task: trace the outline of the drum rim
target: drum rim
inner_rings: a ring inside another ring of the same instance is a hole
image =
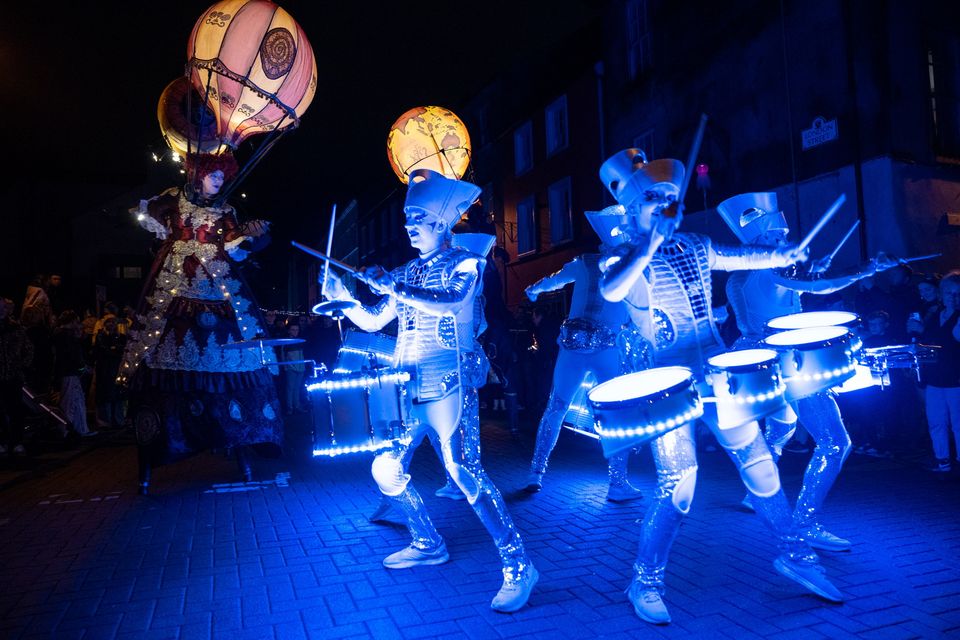
[[[846,311],[811,311],[786,314],[772,318],[766,322],[766,327],[771,330],[778,331],[783,331],[824,326],[846,326],[860,323],[860,316],[854,312]],[[802,316],[811,317],[818,316],[820,317],[829,315],[848,316],[847,321],[812,325],[800,327],[774,326],[777,322],[791,317]]]
[[[692,388],[695,395],[699,398],[699,393],[696,387],[696,382],[691,369],[683,366],[668,366],[664,367],[657,367],[640,371],[623,374],[599,384],[590,389],[586,395],[593,409],[616,409],[636,405],[641,403],[652,404],[669,397],[688,388]],[[610,400],[594,401],[591,396],[596,390],[610,382],[626,376],[651,372],[664,369],[681,370],[687,372],[687,377],[675,384],[652,393],[620,400]]]
[[[836,341],[839,343],[849,342],[853,340],[854,336],[853,332],[848,328],[837,325],[832,326],[818,327],[807,327],[805,328],[780,331],[763,339],[763,343],[768,345],[775,350],[780,351],[793,349],[806,350],[813,350],[831,346]],[[802,332],[806,332],[815,329],[842,329],[842,333],[821,339],[821,340],[808,342],[775,344],[770,342],[771,339],[782,338],[787,334]]]
[[[718,354],[707,359],[707,365],[705,369],[711,372],[715,372],[726,371],[735,373],[753,371],[766,369],[777,364],[780,355],[778,351],[772,348],[752,347],[745,349],[735,349]],[[769,357],[751,363],[727,365],[717,365],[712,362],[715,358],[721,357],[733,353],[746,352],[748,351],[762,351],[771,353]]]

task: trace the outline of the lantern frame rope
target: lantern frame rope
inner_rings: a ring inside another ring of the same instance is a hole
[[[271,104],[285,111],[285,118],[289,118],[293,121],[289,128],[295,128],[299,126],[300,120],[294,109],[281,101],[277,95],[263,89],[250,80],[249,77],[230,70],[217,58],[206,60],[201,60],[194,58],[187,63],[186,74],[188,78],[192,77],[190,71],[191,67],[198,70],[203,69],[208,71],[207,94],[205,100],[209,100],[209,92],[211,73],[216,73],[241,84],[255,93],[258,97],[269,100]],[[279,129],[282,119],[275,125],[269,125]]]

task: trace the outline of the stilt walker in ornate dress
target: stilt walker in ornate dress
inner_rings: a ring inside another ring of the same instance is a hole
[[[504,581],[491,606],[495,611],[514,612],[525,605],[538,578],[501,495],[481,466],[479,451],[479,407],[477,389],[485,381],[488,364],[475,337],[474,319],[476,294],[482,257],[451,245],[450,229],[481,192],[471,183],[449,179],[431,170],[412,171],[405,205],[406,229],[412,246],[420,252],[420,257],[389,273],[378,267],[365,269],[364,278],[382,298],[374,307],[357,307],[344,312],[361,329],[377,330],[397,317],[399,330],[394,363],[412,374],[413,429],[434,429],[439,437],[446,468],[493,539],[501,556]],[[371,472],[382,493],[404,514],[413,540],[409,546],[384,558],[384,567],[395,569],[445,563],[449,558],[445,543],[433,525],[403,463],[406,447],[399,445],[375,457]],[[327,293],[336,300],[351,296],[336,277],[329,279]]]
[[[527,296],[532,301],[545,292],[558,290],[570,283],[574,284],[573,297],[569,314],[562,326],[559,341],[559,353],[553,375],[553,384],[546,409],[538,427],[535,449],[526,486],[527,492],[538,492],[541,488],[549,457],[557,443],[563,420],[575,396],[584,384],[593,385],[604,382],[621,373],[618,337],[629,319],[624,304],[607,302],[600,294],[599,285],[601,256],[597,254],[584,254],[565,264],[558,272],[540,280],[526,289]],[[623,502],[641,498],[641,491],[629,484],[627,470],[629,451],[611,457],[608,462],[608,501]],[[604,246],[610,248],[620,243],[618,237],[610,235],[610,221],[615,226],[621,217],[588,211],[587,217],[600,237]]]
[[[224,349],[224,345],[262,335],[260,311],[249,288],[236,271],[236,261],[246,258],[251,243],[267,234],[267,223],[255,220],[240,225],[231,206],[214,207],[211,202],[223,185],[237,170],[231,154],[187,156],[188,172],[196,174],[199,187],[192,201],[184,189],[171,189],[148,201],[142,201],[135,213],[140,225],[165,241],[155,259],[125,350],[118,380],[130,388],[130,408],[141,449],[141,492],[148,490],[150,462],[211,448],[235,449],[245,479],[250,480],[250,469],[242,454],[245,445],[256,445],[260,454],[279,455],[283,434],[281,413],[272,376],[265,362],[276,362],[272,350]]]
[[[798,415],[816,444],[794,511],[794,525],[801,536],[815,549],[834,551],[849,550],[852,543],[825,530],[818,517],[826,496],[832,487],[851,448],[850,438],[844,426],[833,392],[828,389],[796,401],[782,412],[766,418],[765,438],[775,462],[780,459],[783,448],[795,432]],[[735,348],[759,347],[767,332],[766,323],[775,317],[802,312],[800,297],[802,293],[829,294],[898,264],[881,253],[861,269],[851,274],[827,278],[801,274],[797,269],[780,270],[772,269],[736,272],[731,275],[726,286],[727,297],[734,311],[741,336]],[[718,212],[744,246],[773,250],[785,245],[789,229],[785,218],[778,206],[775,192],[743,194],[727,199],[716,208]],[[753,500],[749,494],[743,504],[752,509]]]
[[[681,219],[664,215],[677,196],[684,171],[682,163],[672,159],[647,162],[641,151],[629,148],[608,159],[600,169],[601,179],[630,216],[629,240],[606,263],[600,289],[607,300],[626,301],[631,318],[642,335],[655,345],[655,364],[688,366],[701,379],[706,358],[724,350],[711,312],[711,271],[786,267],[803,258],[792,246],[770,250],[714,246],[707,236],[674,232]],[[657,489],[642,523],[634,578],[627,593],[639,618],[663,625],[671,620],[662,598],[667,557],[684,515],[689,511],[696,483],[697,465],[692,422],[657,437],[651,444],[657,469]],[[814,551],[796,535],[774,461],[755,420],[735,428],[719,430],[715,424],[708,425],[737,467],[744,483],[754,498],[756,509],[777,536],[781,554],[774,563],[777,571],[830,601],[841,601],[841,594],[826,578]]]

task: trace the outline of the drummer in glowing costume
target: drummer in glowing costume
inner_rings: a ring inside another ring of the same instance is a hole
[[[687,365],[700,377],[707,358],[725,350],[711,315],[711,270],[761,269],[788,266],[803,258],[793,247],[763,250],[714,246],[706,236],[673,232],[681,220],[663,215],[677,196],[684,169],[677,160],[659,160],[647,163],[640,150],[628,149],[608,159],[600,169],[601,179],[630,215],[629,241],[606,260],[600,289],[607,300],[624,301],[640,334],[655,345],[655,365]],[[667,624],[671,619],[662,599],[666,561],[683,516],[689,511],[696,483],[697,463],[691,422],[659,437],[651,443],[658,476],[656,492],[643,520],[634,579],[627,592],[638,616],[655,624]],[[793,530],[788,504],[781,489],[777,468],[755,420],[742,426],[720,430],[714,423],[709,426],[738,468],[744,483],[754,497],[755,507],[778,537],[781,554],[774,566],[782,574],[830,601],[842,601],[842,595],[826,578],[815,553]]]
[[[817,518],[827,493],[832,487],[850,450],[851,444],[833,393],[829,389],[799,400],[782,412],[766,418],[765,438],[775,461],[781,456],[783,448],[796,431],[797,413],[816,444],[794,511],[794,525],[801,536],[814,548],[831,551],[847,551],[852,543],[825,530]],[[772,318],[801,312],[800,293],[829,294],[898,264],[881,253],[861,270],[851,274],[829,278],[799,275],[797,269],[741,271],[731,274],[726,287],[727,297],[734,311],[741,336],[734,348],[764,346],[761,342],[768,332],[766,325]],[[726,200],[717,207],[717,211],[744,245],[774,250],[785,245],[789,229],[783,213],[778,209],[776,193],[744,193]],[[743,505],[752,508],[753,499],[748,494]]]
[[[599,293],[599,254],[583,254],[566,264],[557,272],[540,280],[526,289],[527,296],[534,302],[541,293],[557,290],[570,283],[574,284],[573,297],[569,314],[561,329],[559,344],[560,348],[553,376],[553,385],[547,406],[538,428],[536,444],[526,488],[530,492],[540,491],[549,458],[557,443],[563,420],[577,391],[592,376],[591,384],[603,383],[621,373],[620,358],[616,339],[629,319],[624,304],[607,302]],[[608,464],[608,501],[621,502],[642,498],[641,492],[629,483],[627,473],[629,451],[610,457]],[[625,220],[625,216],[606,215],[601,212],[588,212],[586,216],[608,248],[619,244],[618,237],[609,235],[612,227]]]
[[[482,257],[450,245],[450,229],[481,192],[470,183],[448,179],[430,170],[416,170],[412,174],[405,204],[406,229],[412,246],[420,252],[420,257],[389,273],[375,266],[364,271],[374,290],[384,296],[374,307],[357,307],[344,312],[358,327],[370,331],[378,330],[397,317],[399,326],[395,366],[413,373],[413,435],[416,442],[417,430],[433,428],[439,437],[445,466],[496,543],[503,566],[504,583],[490,606],[499,612],[512,612],[524,607],[538,578],[500,494],[481,466],[478,443],[479,421],[477,388],[485,381],[487,362],[475,338],[474,318],[476,294]],[[407,446],[398,446],[375,457],[371,472],[380,489],[406,517],[412,544],[384,559],[384,567],[395,569],[440,564],[450,559],[444,541],[432,523],[402,464]],[[328,285],[328,294],[337,300],[350,297],[335,276]]]

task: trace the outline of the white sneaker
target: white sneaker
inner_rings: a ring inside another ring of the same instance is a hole
[[[540,491],[542,488],[543,473],[531,472],[528,476],[524,486],[524,490],[530,493],[535,493]]]
[[[383,561],[383,566],[390,569],[400,569],[423,565],[426,566],[443,564],[449,560],[449,555],[445,546],[445,543],[441,542],[437,549],[431,551],[419,549],[411,545],[386,557]]]
[[[533,589],[539,578],[539,573],[531,563],[528,569],[519,580],[511,580],[505,577],[501,587],[491,603],[491,608],[497,612],[506,613],[511,613],[519,610],[527,603]]]
[[[818,563],[813,562],[807,563],[792,560],[785,556],[780,556],[774,562],[775,569],[784,576],[798,583],[817,595],[827,600],[838,603],[843,601],[843,597],[839,590],[827,579],[824,568]]]
[[[804,540],[812,547],[817,550],[832,551],[849,551],[853,544],[848,540],[839,537],[824,529],[821,525],[817,524],[803,535]]]
[[[621,485],[609,486],[606,500],[611,502],[620,503],[626,502],[634,500],[642,499],[643,495],[641,491],[628,483]]]
[[[670,623],[671,618],[658,590],[643,584],[635,579],[628,588],[626,592],[629,599],[633,605],[636,615],[643,620],[652,624],[663,625]]]
[[[26,450],[22,444],[17,444],[13,449],[13,453],[19,455],[21,455],[26,454]]]
[[[457,485],[448,483],[446,484],[435,492],[436,496],[458,501],[467,499],[466,497],[460,488]]]

